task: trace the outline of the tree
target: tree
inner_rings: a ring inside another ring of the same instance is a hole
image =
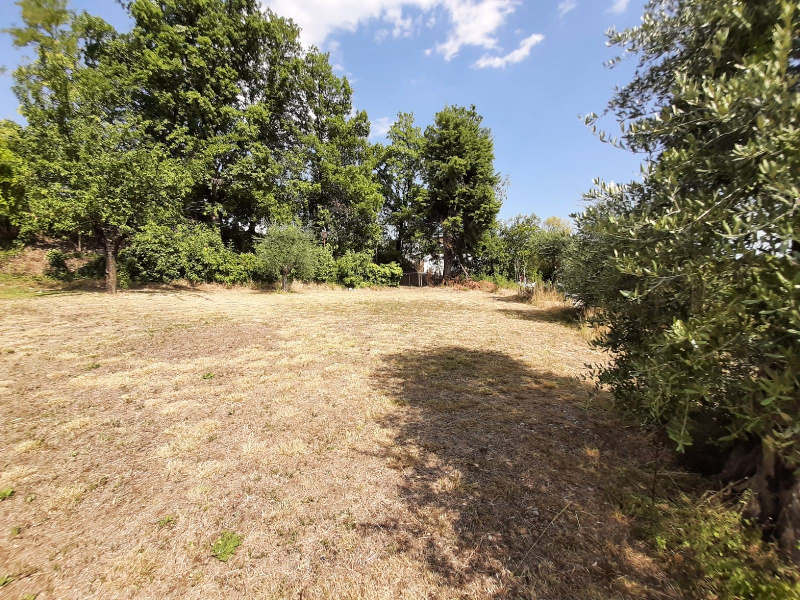
[[[654,0],[647,5],[641,26],[610,35],[612,43],[639,57],[639,67],[632,81],[614,95],[609,107],[625,124],[621,145],[649,157],[642,182],[621,186],[600,184],[588,197],[597,202],[578,218],[579,238],[596,240],[611,253],[596,265],[602,273],[591,282],[588,296],[602,306],[602,320],[610,328],[599,344],[612,352],[612,362],[600,372],[600,382],[610,384],[617,398],[648,422],[664,428],[680,450],[708,438],[729,456],[726,473],[735,480],[747,476],[754,494],[750,510],[796,561],[800,562],[800,305],[800,221],[798,177],[800,173],[800,11],[795,0],[740,0],[722,3],[711,0]]]
[[[24,133],[24,148],[30,171],[28,180],[29,228],[59,235],[86,233],[97,235],[105,246],[107,292],[115,293],[117,286],[116,259],[123,240],[156,215],[173,209],[172,199],[179,195],[183,180],[180,166],[169,160],[163,147],[150,141],[139,118],[129,108],[128,89],[119,74],[119,66],[103,52],[118,43],[112,28],[101,20],[82,14],[77,16],[67,11],[65,0],[19,0],[25,27],[10,30],[16,46],[34,48],[37,58],[15,70],[15,91],[20,101],[22,114],[28,123]]]
[[[26,189],[25,183],[28,177],[28,166],[22,155],[22,128],[17,124],[11,121],[0,121],[0,244],[10,242],[18,235],[20,228],[25,222],[25,217],[27,212]]]
[[[501,182],[499,175],[494,170],[494,150],[490,130],[482,125],[482,117],[478,115],[474,106],[469,108],[449,106],[435,115],[434,124],[426,128],[424,158],[425,179],[428,186],[428,195],[420,207],[421,217],[430,237],[440,236],[444,259],[444,278],[453,277],[457,265],[468,275],[465,265],[468,255],[476,252],[482,237],[494,227],[500,204],[497,195],[497,189]]]
[[[526,277],[529,275],[533,276],[537,269],[536,256],[534,252],[535,237],[540,230],[540,219],[535,215],[519,215],[504,222],[499,225],[499,234],[504,243],[504,249],[510,263],[507,267],[507,274],[513,277],[514,281],[519,281],[521,275]]]
[[[378,178],[382,185],[385,202],[383,209],[386,225],[393,230],[396,251],[403,257],[411,257],[420,254],[414,243],[419,227],[417,222],[418,204],[424,198],[425,190],[422,180],[423,170],[422,156],[424,144],[424,139],[421,128],[415,125],[413,113],[400,112],[395,123],[390,128],[388,134],[390,145],[383,149],[380,164],[378,168]]]
[[[305,230],[295,225],[274,225],[269,227],[264,235],[256,245],[256,254],[261,262],[264,274],[268,277],[281,279],[283,291],[289,291],[292,280],[297,279],[307,279],[313,276],[316,264],[316,254],[314,241],[312,235]]]
[[[302,77],[303,100],[308,116],[307,120],[302,122],[301,155],[304,176],[294,184],[300,202],[299,213],[301,220],[329,232],[329,243],[337,256],[350,252],[375,251],[382,231],[376,218],[384,202],[380,186],[375,176],[378,157],[374,147],[369,142],[370,123],[366,111],[355,111],[352,102],[352,89],[347,79],[337,77],[333,72],[327,56],[312,50],[306,57]]]
[[[235,241],[241,249],[249,247],[259,222],[291,221],[298,212],[291,183],[302,175],[303,167],[300,152],[302,130],[309,117],[301,91],[305,62],[297,25],[260,8],[258,0],[134,0],[128,4],[134,23],[127,52],[135,106],[148,125],[148,133],[170,148],[173,157],[192,160],[195,176],[194,184],[186,200],[187,215],[198,220],[217,223],[226,238]]]

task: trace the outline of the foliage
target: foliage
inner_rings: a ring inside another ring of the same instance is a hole
[[[470,108],[450,106],[436,114],[433,125],[426,127],[424,153],[425,179],[429,187],[427,196],[420,203],[421,220],[430,238],[441,235],[444,258],[444,277],[450,277],[459,274],[456,265],[463,269],[468,256],[477,252],[482,238],[493,228],[501,204],[496,194],[501,181],[494,169],[494,149],[490,130],[482,125],[482,117],[478,115],[474,106]]]
[[[117,45],[113,29],[100,19],[83,14],[76,16],[66,11],[66,0],[19,0],[25,27],[9,29],[16,47],[32,47],[35,58],[15,71],[15,92],[20,101],[20,111],[27,121],[24,137],[25,158],[31,171],[27,180],[30,217],[25,223],[28,229],[62,235],[73,233],[98,233],[106,244],[108,290],[114,292],[116,287],[115,261],[122,240],[159,213],[169,210],[184,181],[179,166],[170,161],[163,146],[149,141],[139,116],[130,110],[129,91],[118,64],[111,60],[101,60],[97,49],[100,44],[110,53]]]
[[[383,209],[383,218],[386,226],[392,229],[395,236],[395,248],[402,257],[418,257],[423,254],[419,241],[421,233],[419,220],[420,204],[426,193],[422,180],[423,172],[423,152],[425,140],[421,128],[415,125],[413,113],[399,112],[395,123],[391,126],[387,134],[390,145],[383,149],[377,173],[386,199]]]
[[[182,279],[195,283],[206,282],[217,282],[229,285],[249,282],[257,268],[257,262],[253,254],[237,254],[223,244],[219,231],[209,226],[196,223],[184,223],[173,227],[152,223],[145,226],[133,237],[121,253],[121,263],[134,280],[140,282],[169,282]]]
[[[282,283],[282,289],[288,292],[291,282],[295,279],[305,280],[310,279],[314,276],[317,263],[317,255],[315,249],[315,243],[310,233],[295,225],[282,226],[278,225],[271,225],[256,246],[256,255],[260,262],[261,274],[273,280],[280,279]]]
[[[337,277],[337,262],[333,255],[329,249],[317,246],[315,249],[315,264],[313,278],[315,281],[323,283],[332,283],[336,281]]]
[[[337,277],[339,282],[346,287],[355,288],[373,285],[378,286],[398,286],[403,273],[402,269],[396,262],[383,265],[379,265],[372,262],[372,256],[368,253],[347,253],[337,260]]]
[[[761,532],[751,523],[742,520],[741,513],[747,503],[744,499],[735,506],[730,506],[714,498],[693,499],[684,495],[675,500],[664,500],[654,504],[650,498],[633,495],[626,498],[624,510],[627,515],[635,518],[638,536],[649,542],[669,566],[669,577],[693,597],[702,598],[714,597],[720,600],[765,600],[800,597],[800,579],[795,569],[783,564],[773,546],[763,543]]]
[[[70,280],[72,275],[66,261],[67,256],[62,250],[49,250],[46,256],[48,263],[48,269],[46,273],[49,277],[61,280]]]
[[[800,82],[798,75],[800,11],[793,0],[729,2],[660,0],[649,3],[641,26],[611,35],[611,42],[640,57],[635,79],[615,95],[609,107],[626,123],[622,146],[650,154],[642,182],[620,186],[600,184],[588,196],[597,202],[578,218],[581,253],[590,256],[585,243],[592,238],[611,253],[595,266],[601,272],[588,282],[586,298],[601,307],[600,320],[609,327],[599,344],[612,352],[613,362],[600,370],[600,380],[610,385],[621,404],[637,412],[644,421],[662,426],[681,450],[694,442],[694,432],[713,422],[726,430],[720,442],[755,438],[763,447],[762,477],[779,477],[787,490],[800,485],[792,474],[800,463],[800,258],[797,173],[800,169]],[[796,535],[788,524],[800,515],[786,503],[791,494],[776,495],[772,484],[755,491],[763,521],[772,521],[785,550],[798,554]]]
[[[0,501],[6,500],[7,499],[14,495],[15,491],[11,488],[7,488],[0,490]]]
[[[228,531],[224,531],[221,535],[214,543],[212,546],[212,554],[219,560],[226,563],[235,553],[237,547],[241,545],[242,541],[242,538],[234,532]]]
[[[22,139],[23,131],[21,127],[12,121],[2,120],[0,124],[0,243],[7,243],[13,240],[24,221],[27,210],[25,181],[28,175],[28,166],[22,155]]]

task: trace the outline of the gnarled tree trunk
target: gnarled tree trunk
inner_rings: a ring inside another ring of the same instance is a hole
[[[800,470],[770,449],[764,443],[744,451],[732,453],[722,477],[730,481],[738,480],[749,475],[747,487],[753,492],[753,496],[745,512],[745,516],[754,520],[762,526],[767,537],[773,539],[787,558],[800,567],[800,476]]]

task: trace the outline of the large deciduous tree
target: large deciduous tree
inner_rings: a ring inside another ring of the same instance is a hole
[[[475,253],[483,236],[494,227],[501,203],[497,195],[500,178],[494,167],[494,149],[490,130],[482,125],[482,117],[472,108],[449,106],[435,115],[434,124],[426,128],[424,157],[425,165],[425,177],[429,193],[420,208],[423,221],[432,235],[441,235],[445,279],[457,275],[459,267],[468,276],[465,265],[469,256]]]
[[[114,293],[117,287],[116,256],[124,239],[157,214],[170,209],[182,181],[182,169],[166,156],[163,148],[149,139],[138,116],[130,110],[129,90],[116,62],[104,53],[117,44],[114,30],[103,21],[85,14],[75,15],[66,9],[66,0],[19,0],[25,27],[10,29],[16,46],[33,48],[36,58],[15,70],[15,91],[21,103],[20,113],[27,119],[23,146],[29,169],[27,188],[29,218],[28,227],[37,231],[61,235],[88,233],[99,237],[105,246],[107,291]]]
[[[627,124],[622,144],[649,157],[642,182],[623,186],[599,185],[590,196],[598,202],[579,217],[579,246],[587,252],[591,241],[607,252],[595,262],[597,273],[590,281],[587,297],[602,306],[602,318],[609,329],[600,344],[612,352],[612,362],[601,371],[601,381],[611,385],[618,399],[652,423],[662,425],[681,450],[704,440],[721,446],[730,456],[726,474],[736,479],[747,475],[754,494],[750,509],[794,559],[800,563],[800,264],[800,76],[800,8],[795,0],[653,0],[647,5],[641,26],[610,35],[612,42],[640,60],[634,79],[614,96],[609,107]]]
[[[423,158],[424,138],[421,128],[415,125],[413,113],[400,112],[396,121],[389,129],[387,136],[390,144],[383,149],[378,170],[378,178],[381,183],[385,200],[383,211],[385,224],[391,229],[395,242],[395,250],[404,258],[418,257],[421,249],[414,243],[418,230],[418,211],[420,202],[424,199],[426,192],[423,182]]]

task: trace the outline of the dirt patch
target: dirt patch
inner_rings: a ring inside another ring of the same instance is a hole
[[[85,293],[4,301],[0,324],[0,393],[4,394],[0,464],[0,487],[15,490],[0,509],[0,575],[14,578],[3,590],[15,597],[38,593],[37,598],[378,598],[677,598],[663,575],[629,534],[629,527],[599,483],[613,471],[648,460],[649,447],[598,408],[586,408],[591,389],[579,378],[585,363],[599,359],[575,328],[550,319],[521,318],[520,311],[537,311],[486,293],[411,288],[391,291],[319,291],[312,293],[270,294],[253,291],[138,291],[112,296]],[[211,548],[226,533],[242,541],[224,563]]]

